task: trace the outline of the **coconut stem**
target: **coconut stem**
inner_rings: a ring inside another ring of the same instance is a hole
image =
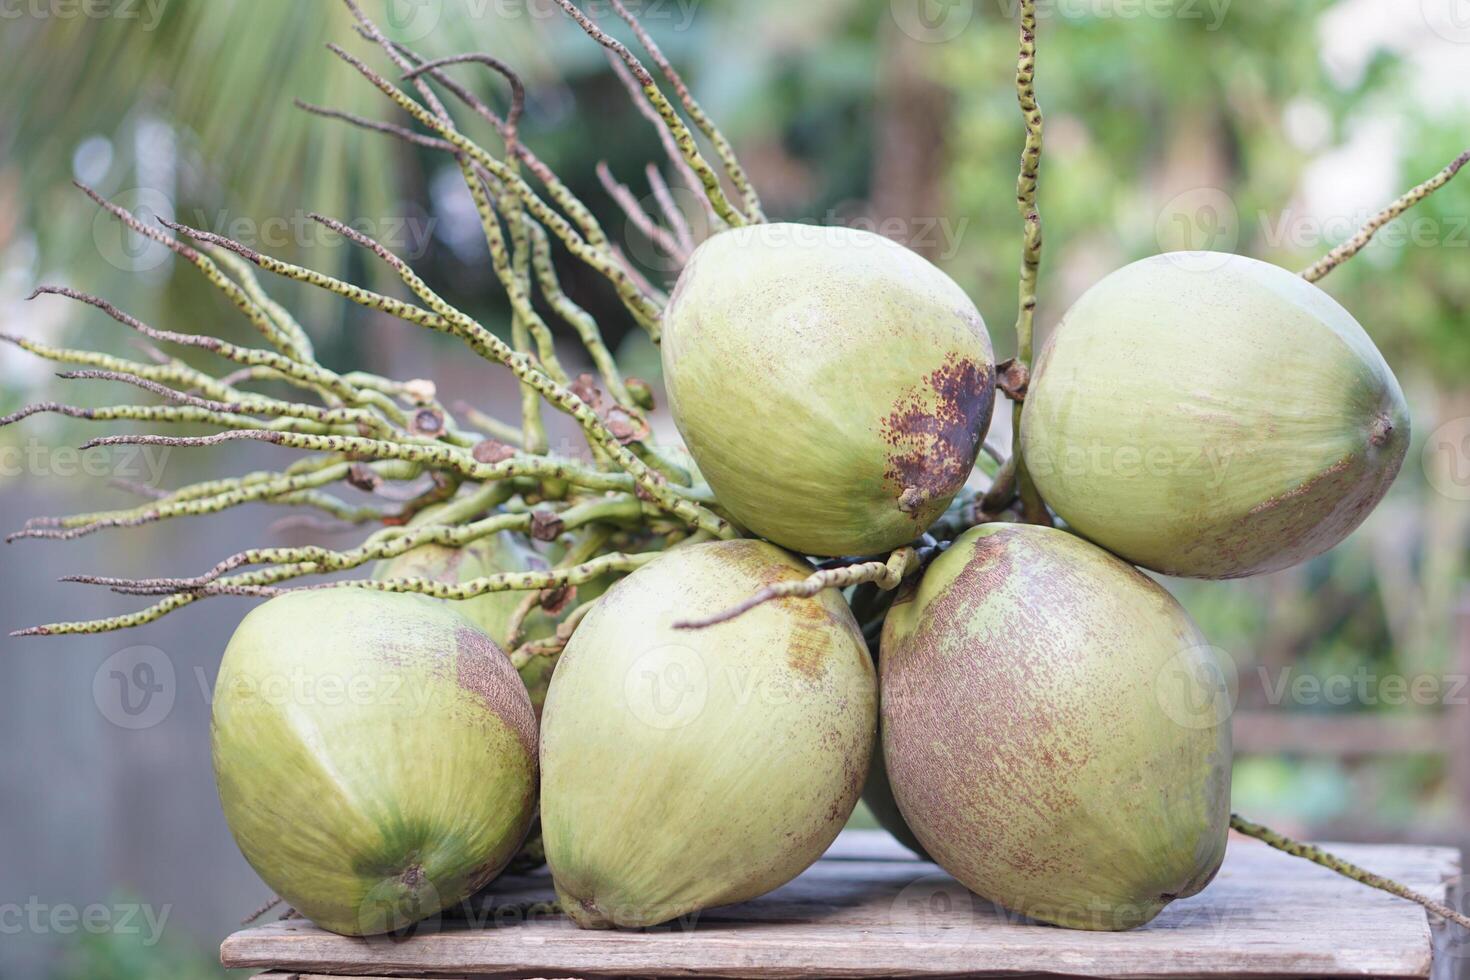
[[[459,545],[500,529],[531,533],[547,513],[565,528],[594,525],[589,545],[550,574],[496,576],[454,586],[420,580],[346,585],[457,598],[508,589],[536,591],[576,584],[583,576],[636,567],[651,556],[606,551],[659,536],[670,542],[734,536],[739,532],[712,510],[711,491],[644,442],[650,433],[639,411],[653,408],[645,385],[624,382],[596,320],[563,292],[552,260],[551,235],[611,283],[635,320],[656,338],[664,295],[639,274],[568,187],[518,139],[526,89],[512,69],[489,55],[469,54],[430,61],[389,40],[352,0],[344,0],[359,28],[405,74],[403,90],[336,46],[332,49],[429,132],[302,104],[302,108],[455,156],[479,213],[495,272],[511,303],[511,345],[442,299],[383,245],[330,218],[312,218],[383,259],[415,295],[409,303],[261,254],[230,238],[160,219],[170,233],[83,187],[92,199],[129,229],[168,248],[221,292],[268,342],[264,348],[228,343],[218,337],[156,329],[94,296],[58,286],[39,289],[90,304],[144,338],[143,362],[0,335],[37,356],[82,368],[63,378],[122,382],[163,399],[163,404],[82,407],[59,401],[28,405],[0,425],[46,411],[82,419],[208,425],[224,430],[203,436],[117,435],[91,440],[83,448],[136,444],[172,448],[264,441],[313,454],[282,469],[196,483],[175,491],[143,489],[147,502],[127,509],[31,520],[16,537],[71,539],[113,527],[134,527],[178,516],[213,514],[249,502],[311,507],[335,519],[334,530],[375,521],[386,526],[358,547],[342,553],[318,547],[250,549],[188,579],[73,577],[75,581],[161,598],[149,609],[108,619],[37,627],[23,634],[91,633],[145,624],[207,596],[271,596],[291,579],[352,568],[429,543]],[[436,399],[431,381],[399,381],[366,372],[337,373],[321,365],[301,324],[261,286],[257,268],[300,281],[418,326],[458,337],[487,359],[508,367],[525,393],[520,427],[469,411],[466,430]],[[613,55],[621,77],[633,78],[638,110],[652,116],[710,212],[724,208],[730,225],[760,218],[759,203],[732,151],[655,44],[624,6],[615,5],[678,93],[679,102],[716,149],[749,214],[735,211],[695,144],[696,136],[635,56],[567,1],[563,8]],[[538,285],[550,308],[576,330],[601,377],[571,379],[558,361],[552,331],[532,298]],[[503,119],[445,70],[465,61],[486,65],[510,84],[509,110]],[[547,403],[579,422],[592,452],[590,462],[550,454],[541,415]],[[495,157],[459,132],[437,90],[447,91],[495,129],[505,142],[504,159]],[[160,350],[153,342],[199,348],[233,363],[219,378]],[[654,170],[654,194],[674,230],[669,241],[687,254],[694,237]],[[394,503],[395,507],[350,504],[327,491],[340,482]],[[301,402],[245,390],[253,382],[285,383],[303,393]],[[430,504],[444,508],[434,525],[408,528],[409,519]],[[545,186],[546,201],[521,178],[522,166]],[[612,529],[637,531],[613,541]]]
[[[678,147],[683,158],[697,176],[706,196],[721,219],[731,226],[740,226],[748,223],[747,219],[730,203],[716,173],[700,152],[691,131],[662,92],[652,75],[626,46],[601,29],[571,0],[556,0],[557,4],[594,40],[619,57],[636,79],[646,99],[657,112]]]
[[[1271,847],[1296,857],[1313,862],[1359,883],[1416,903],[1438,916],[1470,930],[1469,917],[1394,880],[1375,874],[1315,846],[1294,840],[1264,826],[1250,821],[1237,814],[1231,814],[1230,825],[1233,830],[1261,841]]]
[[[1043,145],[1043,115],[1035,93],[1036,37],[1037,22],[1035,0],[1021,0],[1019,7],[1019,48],[1016,76],[1017,99],[1024,118],[1025,137],[1017,183],[1017,206],[1024,223],[1018,294],[1018,309],[1015,327],[1017,350],[1013,368],[1025,378],[1033,358],[1033,336],[1039,274],[1043,246],[1042,223],[1038,202],[1039,169]],[[986,513],[1000,513],[1020,495],[1022,518],[1031,523],[1051,525],[1051,517],[1029,474],[1020,447],[1021,397],[1012,394],[1012,453],[1002,465],[981,505]]]
[[[612,0],[613,9],[630,27],[655,64],[670,83],[689,116],[714,147],[727,175],[745,202],[745,216],[750,222],[759,223],[766,221],[759,196],[729,142],[691,93],[687,85],[634,14],[630,12],[621,0]]]
[[[901,581],[920,567],[918,552],[912,546],[895,550],[885,561],[862,562],[818,571],[804,579],[767,586],[736,605],[705,618],[678,621],[673,624],[675,629],[702,629],[732,620],[760,605],[779,598],[810,598],[829,588],[842,588],[867,583],[873,584],[884,590],[896,589]]]
[[[1381,228],[1446,184],[1470,161],[1470,150],[1467,150],[1434,176],[1413,188],[1369,219],[1361,229],[1346,241],[1333,248],[1329,253],[1312,265],[1299,274],[1309,282],[1316,282],[1361,251]]]

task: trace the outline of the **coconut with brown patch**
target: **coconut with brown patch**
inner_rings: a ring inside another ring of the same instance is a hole
[[[477,539],[459,548],[435,544],[422,545],[393,559],[379,562],[373,569],[374,579],[423,578],[451,585],[503,573],[546,571],[549,564],[524,536],[509,532],[500,532]],[[465,600],[449,601],[452,606],[503,647],[513,642],[508,632],[514,615],[527,594],[522,591],[493,591]],[[555,663],[555,657],[533,657],[519,670],[535,708],[540,711]],[[538,607],[526,617],[515,643],[550,637],[557,625],[557,617]],[[417,516],[411,526],[417,528],[435,524],[442,507],[434,507]]]
[[[787,224],[761,224],[722,232],[701,245],[683,272],[664,316],[662,354],[671,410],[691,453],[719,500],[741,524],[786,548],[812,555],[870,554],[892,549],[922,534],[944,510],[970,474],[992,413],[995,371],[989,336],[975,305],[949,277],[914,252],[868,231]]]
[[[345,588],[285,594],[255,609],[242,621],[225,652],[215,690],[211,728],[214,769],[226,820],[246,860],[284,901],[323,928],[347,935],[370,935],[402,928],[463,900],[498,874],[523,842],[535,810],[537,783],[537,723],[528,695],[508,659],[489,637],[445,603],[418,596]]]
[[[1185,611],[1166,591],[1132,567],[1076,536],[1048,527],[989,523],[965,533],[929,567],[916,590],[896,601],[885,623],[880,657],[883,756],[897,806],[920,844],[944,869],[977,894],[1033,919],[1076,928],[1117,931],[1147,923],[1173,899],[1197,893],[1212,879],[1223,859],[1228,825],[1231,760],[1228,693],[1215,655]]]
[[[1183,252],[1146,259],[1114,272],[1090,289],[1068,312],[1043,351],[1025,402],[1021,430],[1024,458],[1045,500],[1074,530],[1130,561],[1167,574],[1209,578],[1242,577],[1286,568],[1326,551],[1352,532],[1377,505],[1398,473],[1409,444],[1409,415],[1402,392],[1389,366],[1353,316],[1318,287],[1276,266],[1241,256]]]
[[[673,622],[723,611],[768,584],[800,580],[811,572],[807,563],[766,542],[739,540],[677,547],[611,587],[576,630],[553,679],[542,722],[542,834],[559,898],[571,919],[585,928],[652,926],[709,907],[752,899],[794,878],[821,855],[849,817],[861,790],[875,736],[877,697],[874,670],[855,620],[839,592],[829,589],[812,599],[784,598],[763,604],[735,619],[700,630],[675,630]]]

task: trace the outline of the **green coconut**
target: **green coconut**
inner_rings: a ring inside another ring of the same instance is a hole
[[[507,531],[486,536],[459,548],[435,544],[422,545],[395,558],[377,563],[373,571],[373,579],[424,578],[447,584],[457,584],[477,578],[510,572],[546,571],[548,563],[523,536]],[[514,614],[528,593],[522,591],[499,591],[486,593],[470,599],[450,601],[452,606],[503,647],[509,642],[508,632]],[[519,672],[539,714],[556,660],[548,657],[531,657]],[[550,636],[556,630],[557,618],[537,607],[524,621],[520,643]],[[420,514],[412,526],[419,527],[434,523],[440,508],[432,508]]]
[[[464,899],[499,873],[521,845],[536,807],[537,723],[526,691],[503,652],[485,634],[446,604],[414,595],[338,589],[287,594],[260,606],[245,618],[227,646],[216,685],[211,729],[214,768],[226,820],[246,860],[283,900],[325,929],[348,935],[370,935],[399,929]]]
[[[771,223],[722,232],[698,247],[677,283],[663,322],[662,357],[670,408],[691,453],[724,508],[741,524],[790,550],[816,555],[870,554],[890,550],[920,535],[942,514],[973,468],[993,407],[994,369],[990,341],[982,318],[964,292],[945,274],[912,251],[871,232]]]
[[[1165,574],[1210,578],[1238,577],[1284,569],[1328,550],[1354,530],[1381,500],[1399,470],[1410,441],[1409,414],[1398,382],[1371,340],[1350,314],[1321,289],[1277,267],[1241,256],[1180,252],[1146,259],[1114,272],[1088,291],[1068,312],[1043,351],[1025,401],[1021,429],[1023,453],[1042,496],[1074,530],[1130,561]]]
[[[883,752],[894,795],[908,826],[934,861],[980,896],[1037,920],[1081,929],[1116,930],[1145,924],[1174,899],[1197,893],[1212,879],[1223,859],[1228,829],[1231,743],[1222,668],[1187,613],[1156,583],[1112,555],[1065,531],[1027,525],[989,524],[964,533],[893,606],[883,629],[881,666]]]
[[[673,622],[725,610],[765,585],[801,579],[811,572],[804,562],[763,541],[743,540],[677,547],[611,587],[576,630],[553,679],[542,722],[542,833],[558,896],[568,915],[582,928],[639,927],[661,923],[702,909],[752,899],[792,879],[819,857],[841,829],[859,798],[875,737],[877,700],[874,669],[853,616],[839,593],[830,589],[814,599],[780,599],[757,607],[736,619],[701,630],[675,630]]]

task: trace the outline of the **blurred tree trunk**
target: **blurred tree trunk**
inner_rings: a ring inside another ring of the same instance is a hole
[[[952,103],[948,90],[932,77],[927,63],[934,46],[913,39],[898,29],[891,18],[885,18],[879,39],[879,65],[873,173],[870,195],[871,207],[879,231],[890,235],[897,225],[884,226],[884,222],[894,218],[903,222],[900,241],[931,260],[944,250],[945,243],[937,231],[936,221],[943,215],[943,185],[946,169],[946,139]]]

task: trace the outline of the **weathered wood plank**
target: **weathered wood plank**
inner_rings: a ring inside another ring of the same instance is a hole
[[[1224,869],[1204,894],[1174,903],[1150,926],[1128,933],[1082,933],[1032,924],[973,897],[934,865],[918,862],[880,832],[845,833],[829,855],[789,885],[753,902],[717,909],[656,929],[628,933],[579,931],[561,916],[523,916],[511,906],[551,895],[547,877],[505,880],[461,921],[434,922],[408,940],[352,939],[331,935],[299,920],[277,922],[236,933],[225,941],[221,954],[224,965],[338,975],[431,977],[639,975],[768,977],[772,978],[1059,974],[1124,978],[1173,977],[1355,976],[1429,977],[1432,957],[1430,925],[1423,910],[1247,840],[1232,840]],[[1439,848],[1332,845],[1342,856],[1439,898],[1458,869],[1455,851]]]

